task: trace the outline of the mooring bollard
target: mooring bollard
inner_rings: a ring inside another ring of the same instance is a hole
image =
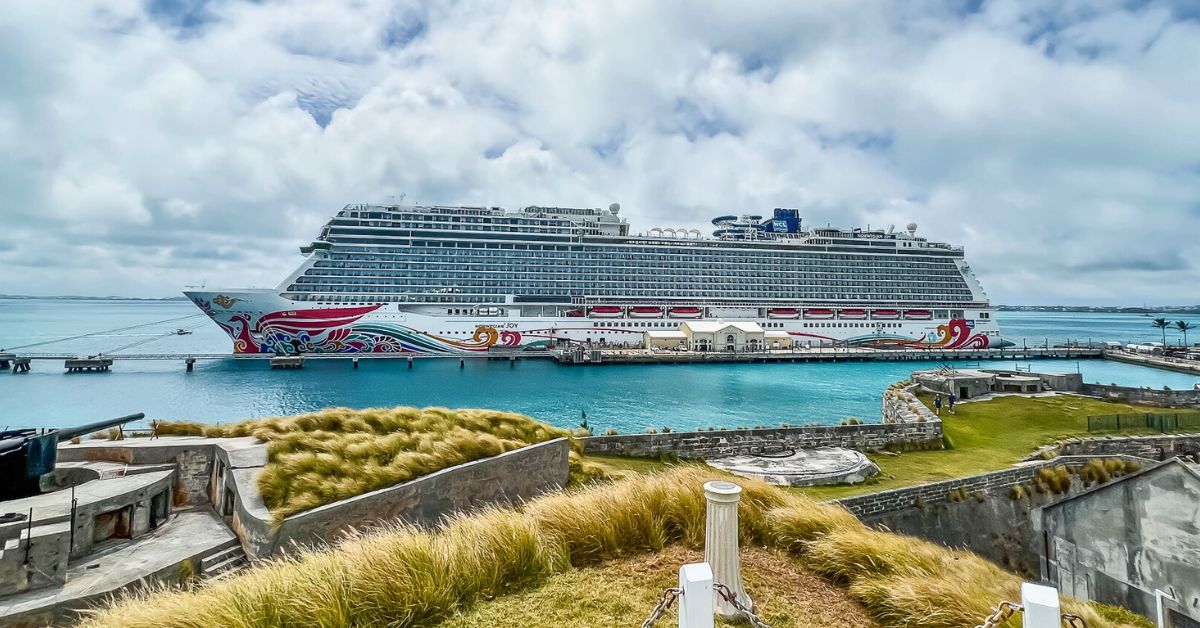
[[[1021,588],[1021,604],[1023,611],[1023,628],[1059,628],[1062,624],[1062,619],[1059,599],[1057,590],[1050,587],[1024,582]]]
[[[678,628],[714,628],[713,594],[713,571],[707,563],[684,564],[679,570]]]
[[[747,608],[752,608],[752,601],[744,590],[740,569],[738,528],[738,504],[742,488],[734,483],[723,481],[705,482],[704,489],[707,503],[706,516],[705,561],[711,567],[715,582],[726,586],[741,604]],[[714,592],[717,612],[724,618],[731,619],[741,615],[737,610]]]

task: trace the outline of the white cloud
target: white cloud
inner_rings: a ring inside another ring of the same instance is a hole
[[[20,0],[0,15],[0,259],[0,292],[125,292],[159,297],[206,277],[210,285],[271,285],[296,263],[295,251],[340,205],[399,196],[427,202],[520,206],[527,204],[602,206],[619,200],[636,230],[660,225],[704,227],[712,215],[798,206],[811,224],[920,223],[923,235],[968,246],[968,258],[996,302],[1200,302],[1197,231],[1200,222],[1200,89],[1191,60],[1200,57],[1200,23],[1170,3],[987,1],[974,13],[951,0],[884,5],[860,0],[834,3],[548,2],[429,3],[371,0],[317,3],[214,0],[177,14],[150,10],[173,3]]]

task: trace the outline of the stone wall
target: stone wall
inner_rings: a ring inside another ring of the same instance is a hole
[[[1173,408],[1200,408],[1200,390],[1166,390],[1083,383],[1080,392],[1085,395],[1136,404]]]
[[[1146,471],[1044,509],[1041,520],[1048,557],[1042,575],[1065,595],[1119,605],[1151,618],[1156,614],[1155,590],[1171,591],[1181,609],[1194,619],[1200,619],[1200,552],[1196,552],[1196,510],[1200,503],[1200,474],[1177,461],[1169,461]]]
[[[262,469],[234,468],[225,476],[237,495],[233,526],[249,556],[262,558],[277,554],[296,545],[309,546],[333,543],[353,529],[360,530],[387,522],[402,521],[426,527],[437,526],[446,516],[491,504],[516,503],[565,486],[568,478],[569,442],[565,439],[555,439],[438,471],[413,480],[323,506],[288,517],[276,527],[253,485]]]
[[[209,479],[212,471],[213,455],[213,441],[202,437],[172,437],[168,439],[157,439],[139,438],[116,442],[97,440],[86,440],[78,444],[60,444],[58,451],[58,462],[101,461],[121,462],[132,465],[176,464],[178,471],[173,488],[176,506],[189,506],[207,503]]]
[[[942,425],[939,420],[925,422],[747,429],[583,437],[578,439],[588,454],[656,457],[667,452],[683,458],[702,459],[776,451],[788,448],[840,447],[861,450],[876,450],[891,446],[918,448],[940,447],[942,442]]]
[[[1010,569],[1029,577],[1036,577],[1040,570],[1040,541],[1032,530],[1034,509],[1056,502],[1083,489],[1082,482],[1074,477],[1070,490],[1063,494],[1041,493],[1026,491],[1016,500],[1010,493],[1014,485],[1030,483],[1042,468],[1060,466],[1077,469],[1098,456],[1065,456],[995,472],[836,500],[866,524],[918,537],[950,547],[965,547]],[[1117,457],[1147,465],[1150,461],[1129,456],[1111,455],[1102,458]],[[965,498],[960,501],[950,501],[952,492]]]
[[[912,391],[918,388],[919,384],[913,384],[904,388],[890,388],[883,393],[882,417],[883,423],[903,423],[940,422],[940,418],[914,395]]]
[[[1057,444],[1056,451],[1063,455],[1089,455],[1093,456],[1126,455],[1156,460],[1165,460],[1179,455],[1200,461],[1200,434],[1173,434],[1169,435],[1104,437],[1066,440]]]

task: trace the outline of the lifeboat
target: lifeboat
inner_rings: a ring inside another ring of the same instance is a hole
[[[900,314],[899,310],[885,309],[876,309],[871,312],[873,318],[878,319],[895,319],[899,318]]]
[[[794,308],[769,308],[767,311],[768,318],[777,319],[795,319],[799,317],[800,311]]]
[[[683,306],[679,307],[671,307],[668,311],[668,315],[673,318],[681,318],[694,319],[702,317],[702,309],[698,307],[692,307]]]
[[[622,316],[623,312],[622,307],[612,306],[594,306],[589,309],[589,316],[596,318],[617,318]]]
[[[927,310],[905,310],[904,315],[905,319],[918,320],[930,320],[933,316],[932,312]]]
[[[834,310],[828,309],[811,308],[804,310],[804,317],[807,319],[829,319],[834,317]]]
[[[568,317],[582,317],[586,314],[583,309],[573,309],[567,311],[565,315]]]
[[[656,306],[635,306],[631,308],[630,307],[629,316],[633,318],[657,318],[662,316],[664,308]]]
[[[863,309],[843,309],[839,311],[839,318],[846,319],[863,319],[867,317],[867,311]]]

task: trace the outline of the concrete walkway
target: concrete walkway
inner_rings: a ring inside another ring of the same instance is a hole
[[[55,621],[61,622],[73,619],[76,615],[72,611],[80,609],[128,586],[157,581],[178,582],[183,561],[193,561],[193,573],[198,573],[201,558],[236,545],[238,541],[227,525],[212,511],[206,509],[178,512],[155,531],[139,539],[119,542],[68,566],[66,585],[25,592],[0,601],[0,626],[42,626]]]

